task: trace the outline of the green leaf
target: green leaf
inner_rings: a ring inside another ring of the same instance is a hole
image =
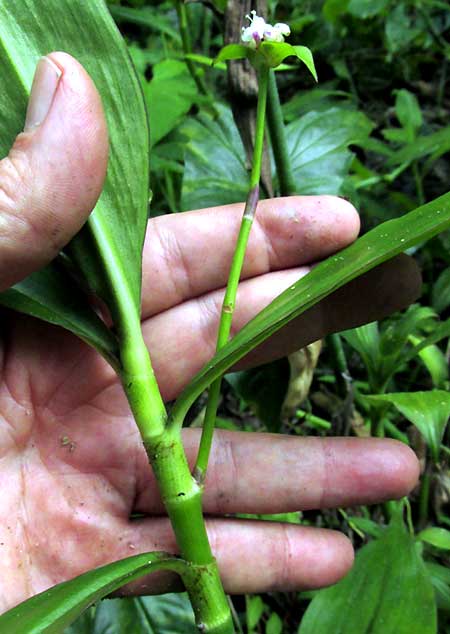
[[[122,599],[107,600],[100,603],[95,614],[94,625],[88,634],[198,634],[198,630],[193,621],[192,610],[187,595],[183,594],[169,594],[158,596]]]
[[[72,242],[70,252],[94,291],[104,298],[118,322],[125,323],[140,311],[141,254],[146,226],[149,189],[148,184],[148,162],[149,140],[144,103],[140,87],[124,43],[109,13],[103,0],[23,0],[19,3],[0,2],[0,42],[2,53],[0,61],[3,86],[0,97],[2,119],[0,130],[0,153],[6,154],[14,137],[21,130],[28,94],[37,60],[50,51],[63,49],[77,58],[91,75],[102,97],[110,135],[110,155],[107,179],[97,206],[82,230]]]
[[[434,328],[433,332],[424,339],[413,348],[404,355],[403,360],[404,364],[408,362],[429,346],[439,342],[443,339],[450,337],[450,319],[445,321],[437,324]]]
[[[182,572],[185,565],[183,561],[167,554],[155,552],[133,556],[88,572],[73,579],[55,586],[35,596],[0,616],[0,631],[5,634],[59,634],[67,627],[88,607],[110,593],[148,573],[163,569],[169,569],[178,572]]]
[[[387,49],[392,55],[406,48],[415,40],[417,36],[421,34],[421,30],[414,25],[409,11],[404,3],[397,3],[388,14],[385,24],[385,32]]]
[[[433,562],[426,562],[426,567],[429,573],[432,584],[436,594],[436,602],[439,610],[445,610],[446,612],[450,612],[450,571],[448,568]]]
[[[278,432],[281,424],[281,411],[288,387],[289,381],[289,364],[286,358],[248,370],[244,370],[227,375],[226,380],[232,387],[236,394],[252,407],[256,415],[265,425],[270,432]]]
[[[229,108],[218,105],[219,117],[214,120],[207,114],[201,114],[195,119],[189,118],[181,128],[181,132],[189,139],[185,151],[185,171],[183,179],[181,205],[183,210],[204,208],[205,207],[238,202],[246,199],[248,188],[248,176],[245,151],[238,131]]]
[[[450,226],[450,193],[449,193],[399,218],[394,219],[380,225],[339,253],[318,264],[312,271],[279,296],[244,327],[194,378],[180,396],[172,411],[172,416],[177,422],[184,419],[184,414],[197,397],[217,378],[247,353],[264,341],[293,319],[348,282],[407,249],[443,231]]]
[[[286,136],[291,166],[296,184],[298,193],[311,195],[339,193],[346,177],[354,155],[348,149],[349,145],[362,143],[369,135],[374,126],[363,113],[357,112],[342,108],[332,108],[321,112],[311,112],[300,118],[295,120],[286,127]]]
[[[286,42],[262,42],[258,49],[256,51],[247,48],[247,51],[251,51],[251,56],[257,61],[259,54],[263,57],[267,65],[272,68],[279,66],[287,57],[295,56],[304,63],[316,81],[318,80],[311,50],[304,46],[294,46]]]
[[[283,625],[282,621],[276,612],[272,612],[266,624],[265,634],[282,634],[283,629]]]
[[[109,5],[109,11],[116,21],[120,23],[125,22],[147,27],[151,30],[164,35],[176,42],[180,42],[180,35],[178,29],[174,27],[172,20],[170,18],[170,14],[163,15],[159,8],[147,6],[138,8],[134,8],[116,5]]]
[[[429,155],[433,155],[434,159],[444,154],[450,150],[450,125],[426,136],[421,136],[415,139],[414,142],[393,153],[387,162],[387,166],[407,164]]]
[[[342,335],[350,346],[358,352],[366,368],[370,385],[375,385],[377,380],[379,362],[380,358],[380,335],[377,321],[343,332]]]
[[[426,442],[429,447],[434,460],[437,462],[439,458],[440,447],[445,429],[450,415],[450,393],[442,390],[433,390],[426,392],[395,393],[367,396],[367,400],[374,403],[381,402],[391,403],[401,414],[417,427],[424,437]]]
[[[433,328],[433,338],[439,330],[441,324],[436,327],[436,315],[431,308],[413,304],[405,312],[389,321],[388,325],[380,335],[377,323],[368,324],[355,329],[344,332],[343,335],[347,341],[360,355],[367,369],[370,387],[375,393],[382,392],[393,375],[402,369],[407,360],[417,355],[427,357],[427,368],[433,372],[433,377],[440,381],[445,378],[445,372],[437,360],[433,357],[433,368],[428,363],[428,357],[433,354],[429,349],[431,341],[425,346],[428,337],[423,338],[422,334],[429,328]],[[408,347],[408,342],[414,344],[414,348]],[[423,348],[419,347],[423,344]]]
[[[415,95],[406,89],[396,90],[396,103],[395,105],[397,117],[401,125],[408,133],[410,142],[414,141],[418,131],[422,126],[423,121],[422,114],[418,101]]]
[[[245,45],[237,44],[228,44],[221,49],[218,54],[214,60],[214,64],[225,61],[229,60],[233,60],[244,59],[248,57],[248,53],[251,49]]]
[[[316,81],[317,83],[318,79],[317,72],[315,66],[312,53],[310,49],[304,46],[297,46],[299,45],[293,47],[297,56],[306,66]]]
[[[183,210],[194,209],[245,201],[248,190],[248,176],[245,153],[239,133],[230,110],[218,104],[219,116],[215,121],[209,115],[201,114],[195,119],[189,119],[181,126],[181,131],[189,140],[186,146],[185,159],[185,171],[183,179],[181,206]],[[288,149],[298,194],[335,194],[339,192],[347,176],[353,155],[347,148],[352,144],[362,143],[371,132],[373,125],[363,114],[341,108],[333,108],[320,112],[311,112],[301,118],[297,118],[286,127]]]
[[[348,12],[354,16],[363,19],[371,18],[383,12],[389,4],[389,0],[350,0],[348,7]]]
[[[437,527],[432,527],[424,530],[418,533],[417,538],[418,539],[439,549],[446,550],[450,550],[450,531],[446,529]]]
[[[246,597],[246,614],[247,628],[249,632],[252,632],[259,622],[264,612],[266,606],[259,595],[251,597]]]
[[[217,10],[223,13],[225,10],[227,6],[228,0],[212,0],[212,3]]]
[[[430,374],[434,387],[439,388],[444,388],[449,375],[448,361],[443,351],[437,345],[429,345],[418,352],[418,355]],[[410,339],[412,343],[417,346],[424,340],[423,338],[411,336]]]
[[[35,273],[0,295],[0,303],[5,306],[67,329],[98,350],[102,356],[115,368],[120,366],[118,342],[112,333],[99,318],[73,280],[54,262],[42,270]]]
[[[63,634],[199,634],[193,622],[192,610],[186,593],[174,593],[155,596],[132,598],[110,599],[101,601],[96,607],[82,614],[73,625],[65,630]]]
[[[437,622],[434,594],[429,575],[416,548],[414,540],[397,518],[384,532],[380,538],[364,547],[358,552],[354,566],[350,573],[335,586],[318,592],[308,607],[298,630],[299,634],[436,634]]]
[[[327,20],[330,22],[335,22],[339,17],[347,12],[348,6],[350,0],[326,0],[323,6],[322,11],[325,18]]]
[[[432,293],[432,306],[437,313],[441,313],[450,306],[450,268],[446,268],[437,279],[433,286]]]
[[[174,128],[180,121],[182,116],[186,114],[194,103],[198,102],[198,90],[188,71],[186,64],[177,60],[169,59],[153,66],[153,76],[151,81],[145,85],[144,90],[149,114],[151,145],[155,145]]]

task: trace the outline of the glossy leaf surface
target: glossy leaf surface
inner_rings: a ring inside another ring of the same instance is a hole
[[[219,106],[220,117],[215,120],[203,113],[195,119],[188,119],[181,128],[182,133],[189,139],[186,148],[182,193],[182,209],[186,210],[239,202],[246,199],[248,184],[245,153],[239,133],[229,109]],[[361,113],[335,107],[319,112],[311,112],[293,121],[286,129],[286,135],[291,165],[294,175],[297,193],[305,195],[332,194],[339,193],[346,177],[354,155],[348,148],[352,144],[362,143],[370,134],[373,124]]]
[[[43,592],[20,604],[13,609],[0,616],[0,630],[2,634],[60,634],[89,606],[127,583],[131,582],[146,574],[162,569],[181,571],[184,565],[182,561],[167,554],[154,552],[135,556],[95,569]]]
[[[0,0],[0,67],[3,88],[0,94],[0,109],[2,116],[0,127],[0,153],[6,155],[15,136],[22,128],[28,95],[36,63],[41,56],[53,50],[64,50],[77,58],[91,75],[102,97],[110,135],[110,157],[107,177],[103,192],[91,217],[73,242],[71,252],[92,288],[106,300],[113,312],[117,312],[117,304],[125,304],[128,310],[138,311],[140,306],[141,254],[147,219],[148,185],[148,160],[149,138],[142,94],[124,43],[109,13],[103,0],[23,0],[17,3]],[[27,308],[23,299],[21,309]]]
[[[286,127],[286,137],[291,165],[296,185],[296,191],[300,194],[316,195],[321,194],[334,194],[339,192],[342,186],[354,154],[348,150],[350,144],[360,144],[367,139],[373,127],[372,123],[363,113],[341,108],[331,108],[322,112],[311,112],[302,117],[295,120]]]
[[[64,634],[124,634],[130,632],[134,634],[198,634],[198,630],[194,625],[192,612],[187,593],[170,593],[162,595],[142,597],[132,597],[104,600],[94,607],[84,613],[68,628],[64,629]]]
[[[299,634],[436,634],[436,612],[433,588],[426,568],[416,548],[415,540],[407,531],[400,519],[396,519],[384,532],[380,538],[364,547],[358,553],[353,569],[343,580],[333,587],[320,591],[314,598],[307,610],[298,631]]]
[[[172,413],[174,419],[179,421],[194,401],[211,383],[251,350],[267,339],[290,321],[348,282],[412,246],[437,234],[450,226],[450,192],[441,197],[401,217],[382,224],[366,234],[350,246],[319,264],[308,274],[279,296],[244,327],[196,376],[185,389],[179,398]]]

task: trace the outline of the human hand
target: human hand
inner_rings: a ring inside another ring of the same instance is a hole
[[[24,316],[3,311],[0,357],[0,473],[4,491],[0,505],[0,610],[6,610],[31,595],[92,568],[142,551],[177,549],[139,437],[115,374],[97,354],[69,333]],[[225,518],[225,514],[279,512],[370,503],[405,495],[417,481],[418,467],[414,454],[404,445],[388,440],[295,438],[264,434],[216,432],[204,498],[212,547],[218,560],[226,591],[241,592],[317,587],[335,582],[350,568],[353,548],[344,536],[333,531]],[[50,57],[62,73],[61,78],[45,61],[42,73],[57,89],[45,120],[18,137],[9,157],[0,163],[0,288],[4,289],[50,261],[84,222],[101,191],[106,166],[107,136],[100,101],[86,73],[74,59],[59,53]],[[213,355],[221,298],[243,206],[232,206],[162,217],[150,221],[144,256],[143,299],[143,328],[164,397],[173,400],[190,378]],[[296,197],[261,202],[250,243],[238,299],[235,326],[236,330],[316,262],[355,240],[359,227],[358,216],[349,203],[333,197]],[[325,301],[248,358],[246,363],[263,362],[324,336],[328,332],[374,319],[410,302],[417,291],[417,275],[408,260],[400,259]],[[157,592],[173,588],[174,577],[159,572],[126,589],[130,592]],[[194,459],[199,430],[185,430],[185,442],[189,458]],[[144,514],[140,519],[129,519],[132,513]]]

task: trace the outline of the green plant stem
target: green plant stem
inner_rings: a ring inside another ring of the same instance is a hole
[[[177,0],[176,4],[177,16],[178,14],[179,28],[187,67],[200,93],[206,97],[208,94],[208,90],[205,84],[202,76],[197,67],[192,60],[187,57],[186,56],[192,53],[192,45],[189,30],[189,24],[186,5],[183,0]]]
[[[335,333],[326,337],[334,372],[339,395],[343,398],[347,398],[351,390],[351,379],[343,346],[341,338],[339,334]]]
[[[261,68],[258,74],[258,83],[259,83],[254,150],[249,190],[233,257],[219,323],[216,351],[220,350],[228,341],[230,333],[235,306],[236,296],[248,241],[259,197],[259,185],[264,144],[265,116],[267,100],[268,78],[269,73],[267,68]],[[194,474],[195,480],[201,484],[204,482],[212,441],[222,379],[220,378],[211,384],[209,392],[202,433]]]
[[[267,119],[270,137],[278,178],[280,194],[286,196],[297,194],[296,189],[295,181],[289,158],[284,122],[274,70],[269,71]]]
[[[421,528],[425,527],[428,521],[429,505],[430,494],[431,476],[431,471],[430,464],[427,464],[421,479],[421,482],[419,498],[419,512],[418,527]]]
[[[198,627],[209,634],[235,634],[227,598],[222,587],[217,565],[211,551],[202,512],[202,490],[191,475],[183,447],[179,430],[169,431],[166,425],[167,415],[152,368],[150,358],[140,328],[132,330],[136,335],[125,338],[121,348],[123,369],[121,375],[123,386],[138,427],[166,509],[174,531],[181,556],[187,561],[193,574],[185,579]],[[127,333],[133,329],[129,325]]]

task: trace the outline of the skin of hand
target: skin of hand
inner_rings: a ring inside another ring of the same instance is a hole
[[[66,331],[6,310],[1,312],[0,379],[0,473],[3,491],[0,506],[0,612],[32,595],[87,570],[136,553],[155,550],[176,551],[176,545],[125,398],[112,370],[95,352]],[[330,530],[222,517],[233,513],[272,513],[373,503],[406,495],[418,481],[418,462],[410,448],[391,440],[343,438],[294,438],[267,434],[216,432],[204,499],[209,534],[227,592],[254,592],[322,587],[338,580],[349,570],[353,559],[352,545],[344,535]],[[52,53],[42,64],[58,69],[55,91],[44,120],[19,135],[9,155],[0,162],[0,288],[5,289],[51,260],[86,220],[100,193],[107,165],[108,143],[101,102],[89,77],[76,60],[63,53]],[[143,329],[165,400],[171,400],[213,353],[223,291],[243,205],[230,206],[151,219],[144,252],[143,297]],[[250,241],[237,303],[235,331],[315,263],[354,241],[359,230],[359,218],[350,203],[334,197],[295,197],[261,202]],[[284,354],[336,330],[373,320],[410,303],[418,293],[420,279],[412,261],[402,256],[330,297],[249,356],[241,366],[259,363]],[[159,573],[125,589],[124,593],[168,591],[178,583],[171,574]],[[190,461],[194,461],[199,430],[186,430],[184,439]],[[33,87],[32,100],[40,99],[42,86]]]

